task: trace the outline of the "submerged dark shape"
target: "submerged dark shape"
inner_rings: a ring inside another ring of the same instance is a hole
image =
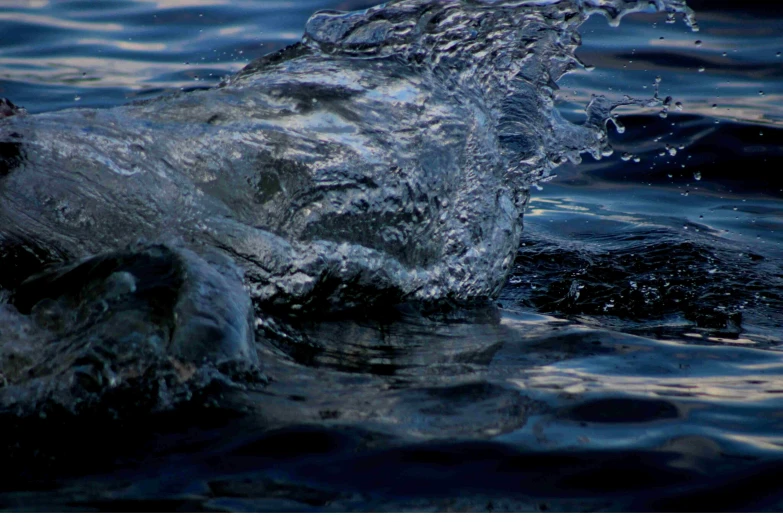
[[[322,12],[309,19],[303,42],[258,60],[214,89],[174,95],[105,110],[81,109],[29,116],[5,101],[0,130],[0,287],[10,291],[20,313],[61,308],[65,298],[70,311],[83,309],[91,298],[107,303],[115,285],[130,283],[137,258],[163,249],[180,272],[197,275],[213,294],[244,294],[207,262],[222,252],[241,268],[250,295],[261,312],[331,312],[379,303],[451,301],[461,303],[497,296],[512,265],[522,229],[522,217],[531,184],[546,177],[554,166],[588,151],[598,158],[608,150],[604,123],[618,104],[599,99],[588,108],[588,120],[582,127],[565,122],[552,107],[557,79],[577,65],[578,25],[594,11],[613,19],[651,6],[650,1],[606,0],[401,0],[355,13]],[[212,329],[178,323],[158,345],[152,332],[131,348],[177,358],[177,336],[215,335],[223,340],[201,358],[215,365],[225,358],[253,363],[252,341],[246,341],[244,296],[215,309]],[[137,316],[139,333],[184,308],[201,315],[198,298],[183,292],[162,311]],[[61,345],[77,323],[69,319],[57,324],[56,356],[47,359],[60,374],[74,362],[60,358],[72,348]],[[70,277],[92,286],[89,292],[69,290],[43,302],[42,284],[65,283]],[[74,350],[81,355],[94,332],[111,332],[112,343],[125,337],[98,322],[79,330]],[[691,14],[681,0],[656,0],[656,9]],[[93,285],[94,270],[117,261],[117,273]],[[51,263],[77,263],[20,284],[24,279]],[[122,250],[138,241],[169,246]],[[127,314],[150,309],[135,297]],[[8,335],[0,332],[0,350],[8,352]]]
[[[212,265],[188,251],[161,246],[150,246],[119,251],[93,257],[85,261],[46,271],[25,281],[17,290],[14,309],[6,304],[0,315],[3,349],[0,353],[0,368],[4,386],[0,395],[0,411],[11,411],[17,414],[36,413],[40,407],[50,408],[55,404],[74,412],[95,407],[105,392],[118,393],[134,384],[140,387],[151,384],[158,388],[144,407],[153,410],[169,407],[179,393],[189,394],[189,384],[209,383],[220,374],[219,370],[253,369],[257,362],[253,334],[252,308],[230,259],[210,259]],[[137,396],[131,403],[146,403]]]

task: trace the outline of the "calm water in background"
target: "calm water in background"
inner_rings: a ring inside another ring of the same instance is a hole
[[[626,132],[612,132],[613,156],[564,168],[532,198],[516,268],[500,300],[504,344],[481,349],[482,330],[473,328],[460,337],[461,324],[437,333],[440,338],[453,334],[452,351],[464,350],[466,371],[438,370],[433,354],[418,353],[415,338],[397,354],[350,350],[339,344],[316,356],[269,357],[267,365],[275,383],[256,400],[278,420],[294,396],[320,420],[294,428],[276,424],[277,432],[236,425],[196,436],[169,433],[149,443],[154,457],[125,456],[92,478],[62,479],[34,487],[49,494],[13,491],[0,496],[5,509],[52,508],[296,510],[307,509],[649,509],[782,509],[783,493],[774,471],[783,455],[783,205],[783,36],[783,17],[772,11],[712,4],[694,4],[702,31],[693,34],[683,23],[667,24],[663,15],[637,14],[613,29],[597,16],[583,26],[584,44],[578,56],[596,69],[576,72],[561,80],[561,111],[577,122],[591,94],[649,96],[659,76],[661,95],[674,97],[666,119],[656,109],[628,111],[620,120]],[[207,88],[255,58],[298,40],[308,15],[319,9],[356,9],[374,4],[370,1],[250,1],[188,0],[72,2],[0,0],[0,94],[35,113],[78,106],[105,107],[177,90]],[[400,436],[385,447],[372,415],[397,418]],[[377,390],[401,390],[391,399]]]

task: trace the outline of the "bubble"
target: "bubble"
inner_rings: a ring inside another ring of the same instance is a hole
[[[702,42],[701,40],[697,40],[696,39],[695,44],[697,47],[701,47],[702,46]]]
[[[698,68],[698,72],[701,73],[705,71],[705,67],[702,66]]]
[[[74,101],[80,101],[81,99],[81,97],[77,95],[77,96],[74,97]]]
[[[696,181],[700,181],[702,179],[702,175],[701,172],[695,172],[693,175],[693,176]]]

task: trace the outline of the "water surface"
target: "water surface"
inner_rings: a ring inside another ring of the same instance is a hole
[[[561,79],[558,106],[569,121],[582,122],[591,95],[650,97],[658,84],[662,98],[672,96],[669,109],[618,108],[623,133],[609,124],[612,156],[558,168],[555,178],[534,188],[514,269],[496,306],[421,315],[413,310],[288,324],[292,339],[262,353],[270,384],[245,389],[208,415],[197,405],[138,419],[44,419],[18,427],[29,439],[11,458],[13,473],[4,477],[0,502],[5,509],[212,510],[780,510],[781,485],[775,472],[781,457],[783,365],[783,183],[778,176],[783,155],[781,94],[783,17],[759,7],[693,3],[700,24],[698,34],[660,14],[633,13],[614,29],[598,16],[582,25],[583,44],[576,54],[589,67]],[[74,107],[106,107],[177,91],[209,88],[256,57],[300,40],[306,19],[317,9],[363,9],[374,2],[333,1],[139,2],[10,2],[0,12],[0,94],[35,113]],[[92,448],[106,439],[118,442],[106,451]]]

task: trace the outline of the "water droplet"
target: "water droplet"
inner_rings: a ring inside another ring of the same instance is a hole
[[[673,179],[673,176],[670,172],[669,174],[668,172],[667,177],[671,179],[672,177]]]
[[[760,96],[764,96],[764,91],[760,90],[759,93]]]
[[[633,159],[633,160],[635,163],[639,163],[641,161],[640,157],[636,156]]]
[[[713,104],[712,107],[713,108],[717,108],[718,106],[717,104]]]
[[[702,66],[698,68],[698,72],[701,73],[705,71],[705,67]]]
[[[633,159],[633,155],[630,153],[625,153],[621,156],[621,160],[624,161],[628,161],[632,159]]]
[[[721,54],[723,55],[721,56],[726,57],[727,55],[727,53],[725,52]]]
[[[675,108],[677,111],[681,111],[683,110],[683,106],[681,102],[676,102],[675,104]]]
[[[697,40],[696,39],[695,44],[697,47],[701,47],[702,46],[702,42],[701,40]]]
[[[79,96],[75,96],[74,99],[74,101],[80,101],[81,99],[81,97]]]

